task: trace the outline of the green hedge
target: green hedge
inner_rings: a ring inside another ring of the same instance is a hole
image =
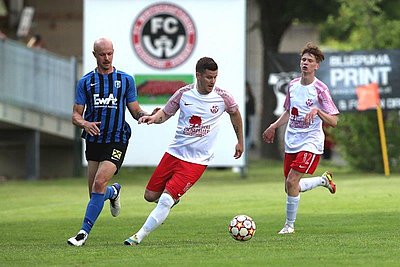
[[[368,172],[374,172],[381,173],[384,171],[380,138],[376,110],[369,110],[369,111],[349,113],[341,113],[338,125],[335,129],[330,128],[329,131],[332,135],[336,143],[336,147],[338,151],[351,167],[357,170]],[[399,172],[400,168],[400,142],[399,111],[388,111],[383,113],[385,133],[389,160],[389,164],[391,172]]]

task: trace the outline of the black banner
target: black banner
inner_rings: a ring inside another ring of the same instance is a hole
[[[330,53],[325,53],[325,59],[321,64],[316,76],[327,85],[330,90],[333,99],[338,108],[341,112],[348,111],[355,111],[357,107],[357,100],[356,87],[374,82],[378,82],[382,109],[400,109],[400,50],[374,50],[372,51],[361,51]],[[279,116],[283,111],[283,103],[287,88],[288,83],[292,78],[300,76],[300,55],[295,53],[289,53],[287,54],[269,54],[270,61],[272,72],[268,80],[268,84],[273,87],[278,100],[277,108],[274,113]]]

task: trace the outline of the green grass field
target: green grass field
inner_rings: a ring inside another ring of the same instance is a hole
[[[139,245],[135,247],[124,246],[122,241],[140,228],[150,211],[154,208],[154,204],[145,202],[143,198],[143,189],[153,169],[149,168],[123,169],[114,180],[122,184],[122,209],[119,217],[113,218],[110,214],[107,202],[85,246],[79,248],[67,246],[66,240],[77,233],[80,228],[88,197],[85,178],[70,178],[32,182],[22,181],[8,181],[0,184],[0,194],[2,198],[0,213],[0,266],[219,266],[399,266],[400,242],[399,226],[400,214],[400,175],[394,174],[388,178],[378,174],[361,174],[322,163],[316,173],[321,174],[328,166],[334,173],[338,189],[336,195],[331,195],[326,188],[318,188],[302,194],[296,225],[296,233],[288,236],[276,235],[283,225],[285,216],[285,196],[280,162],[269,162],[257,161],[250,164],[248,177],[244,179],[229,170],[208,169],[203,177],[171,212],[165,223]],[[246,214],[253,217],[257,225],[256,235],[248,242],[237,242],[228,235],[227,227],[231,218],[238,214]]]

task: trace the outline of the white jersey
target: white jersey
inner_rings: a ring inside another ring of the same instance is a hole
[[[166,152],[184,161],[205,165],[208,165],[212,159],[214,155],[213,151],[219,129],[219,123],[221,116],[224,112],[233,113],[238,110],[238,106],[230,93],[215,86],[210,94],[202,95],[196,90],[196,84],[191,84],[177,90],[173,96],[169,100],[163,110],[168,115],[174,115],[180,108],[179,118],[175,136],[172,142]]]
[[[302,151],[307,151],[316,154],[323,154],[324,148],[324,142],[325,136],[322,127],[323,122],[319,116],[316,116],[313,123],[306,125],[304,121],[305,116],[314,108],[320,109],[328,114],[333,115],[340,114],[331,97],[328,87],[317,78],[309,85],[302,85],[299,77],[290,82],[284,106],[285,110],[289,110],[290,115],[285,134],[285,153],[296,153]]]

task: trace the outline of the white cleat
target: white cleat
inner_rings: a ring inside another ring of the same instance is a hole
[[[121,187],[118,183],[114,183],[112,186],[117,195],[116,196],[114,199],[110,199],[110,210],[113,217],[117,217],[120,213],[121,205],[120,201]]]
[[[88,235],[84,230],[80,230],[77,235],[68,239],[67,243],[72,246],[83,246],[85,243],[88,237]]]
[[[282,229],[282,230],[279,231],[278,234],[291,234],[295,232],[294,227],[289,226],[291,225],[286,224],[285,225]]]

